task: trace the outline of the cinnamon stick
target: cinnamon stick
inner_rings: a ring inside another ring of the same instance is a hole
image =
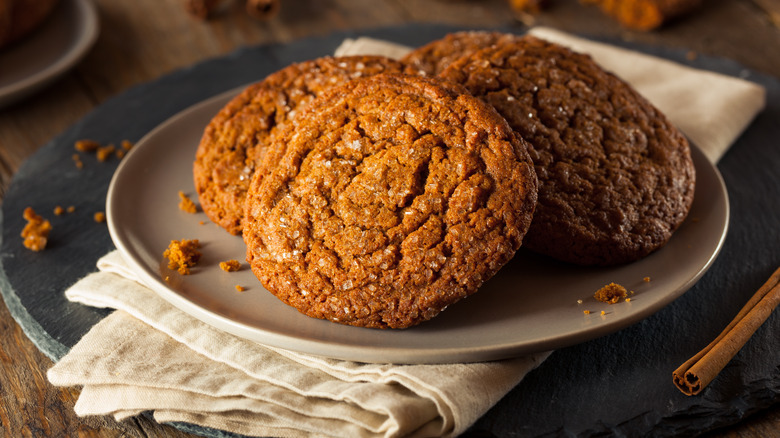
[[[752,335],[780,303],[780,269],[779,267],[752,297],[720,335],[706,347],[679,367],[673,374],[673,382],[685,395],[695,395],[702,391],[718,374],[745,344]]]

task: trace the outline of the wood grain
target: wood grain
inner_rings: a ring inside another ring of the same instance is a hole
[[[209,21],[198,20],[185,12],[182,0],[96,0],[102,31],[96,46],[77,67],[51,87],[21,103],[0,110],[0,200],[16,169],[36,150],[103,102],[128,88],[205,59],[226,54],[241,46],[280,42],[337,31],[397,25],[410,22],[434,22],[474,27],[498,27],[530,19],[516,16],[505,0],[282,0],[280,12],[269,21],[254,20],[245,13],[242,2],[230,1]],[[705,8],[687,19],[654,32],[627,31],[593,7],[582,5],[578,0],[558,0],[551,8],[530,18],[532,23],[584,34],[611,37],[690,50],[697,53],[731,58],[754,70],[780,77],[780,32],[777,0],[708,0]],[[155,437],[181,437],[190,435],[143,417],[121,422],[106,417],[78,418],[73,411],[79,392],[76,388],[55,388],[48,383],[45,374],[51,363],[24,334],[2,303],[0,310],[0,428],[14,436]],[[713,437],[780,437],[780,405],[752,417],[736,426],[706,435]]]
[[[53,364],[29,340],[12,318],[3,302],[0,306],[0,429],[13,433],[7,436],[54,437],[78,436],[91,437],[146,437],[150,436],[173,437],[189,436],[169,426],[161,425],[145,417],[140,417],[126,422],[116,422],[110,417],[100,417],[78,418],[73,409],[79,393],[77,388],[56,388],[49,384],[45,377],[46,370]]]
[[[766,13],[767,17],[773,26],[780,29],[780,0],[753,0],[757,7],[761,9]]]

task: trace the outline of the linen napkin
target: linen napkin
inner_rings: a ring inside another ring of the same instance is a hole
[[[49,380],[55,385],[84,387],[75,407],[77,415],[113,415],[119,420],[152,409],[159,422],[184,421],[248,435],[275,436],[443,436],[460,433],[546,357],[546,353],[511,360],[469,364],[419,365],[366,364],[322,358],[265,346],[222,332],[178,310],[139,282],[118,251],[113,251],[97,261],[99,272],[88,275],[66,291],[68,300],[95,307],[119,309],[97,324],[48,373]]]
[[[113,415],[118,421],[150,410],[158,422],[184,422],[246,435],[293,437],[321,436],[390,437],[455,436],[463,432],[550,354],[542,353],[514,359],[480,363],[432,365],[368,364],[323,358],[260,345],[217,330],[181,312],[141,283],[116,250],[99,259],[98,271],[83,278],[65,292],[69,300],[91,306],[118,309],[95,326],[48,373],[49,380],[57,386],[84,386],[75,408],[78,415]],[[591,54],[601,64],[631,83],[666,113],[715,163],[766,103],[764,89],[747,81],[696,70],[653,57],[577,38],[549,29],[533,29],[531,33]],[[399,57],[408,49],[393,43],[365,38],[346,40],[335,54],[382,54]]]

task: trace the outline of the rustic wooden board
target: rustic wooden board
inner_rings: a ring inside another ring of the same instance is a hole
[[[765,85],[769,92],[768,107],[726,155],[719,166],[729,188],[732,222],[724,248],[711,270],[688,293],[649,319],[612,335],[558,351],[474,425],[469,435],[482,436],[565,434],[584,436],[606,433],[657,436],[696,433],[738,421],[753,412],[767,407],[780,400],[780,316],[776,312],[717,380],[699,397],[686,398],[671,385],[671,371],[715,337],[780,262],[780,210],[773,205],[780,197],[780,149],[774,144],[780,136],[780,84],[777,79],[755,74],[730,61],[702,56],[689,61],[684,51],[634,45],[633,48],[703,68],[752,79]],[[104,209],[106,190],[118,160],[99,163],[91,156],[83,155],[84,169],[78,170],[72,162],[73,142],[84,137],[115,145],[124,139],[137,140],[158,124],[188,106],[220,92],[256,80],[290,63],[331,53],[344,38],[358,35],[352,31],[280,45],[250,47],[170,74],[154,81],[137,86],[106,102],[42,148],[19,169],[4,197],[0,284],[8,308],[25,332],[45,354],[57,361],[94,324],[108,312],[73,304],[64,299],[63,290],[94,269],[97,258],[114,248],[105,225],[93,222],[92,214]],[[23,250],[19,233],[23,226],[22,210],[29,205],[52,220],[54,228],[49,248],[41,254]],[[359,33],[411,45],[424,43],[455,29],[443,26],[413,24]],[[57,217],[50,213],[55,206],[75,206],[75,213]],[[219,436],[219,432],[183,425],[177,427],[207,436]]]

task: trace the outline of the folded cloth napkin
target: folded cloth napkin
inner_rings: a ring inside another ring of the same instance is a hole
[[[83,278],[65,292],[69,300],[91,306],[118,309],[95,326],[48,373],[49,381],[58,386],[84,386],[75,407],[78,415],[111,415],[120,420],[150,410],[159,422],[185,422],[240,434],[289,437],[324,436],[454,436],[463,432],[550,354],[546,352],[508,360],[479,363],[430,365],[368,364],[323,358],[260,345],[217,330],[178,310],[141,283],[116,250],[99,259],[98,271]],[[548,29],[533,29],[532,33],[592,54],[596,60],[631,83],[671,117],[714,163],[762,108],[765,101],[764,89],[747,81],[696,70],[645,55],[577,38]],[[360,38],[345,41],[335,54],[381,54],[400,57],[408,48],[382,41]]]
[[[149,409],[160,422],[183,421],[248,435],[277,436],[437,436],[455,434],[463,431],[546,357],[546,353],[511,360],[469,364],[423,365],[366,364],[322,358],[264,346],[220,331],[178,310],[139,282],[117,250],[98,260],[99,272],[88,275],[66,291],[68,300],[95,307],[119,309],[96,325],[48,373],[49,380],[56,385],[84,387],[75,407],[77,415],[112,414],[119,420]]]

